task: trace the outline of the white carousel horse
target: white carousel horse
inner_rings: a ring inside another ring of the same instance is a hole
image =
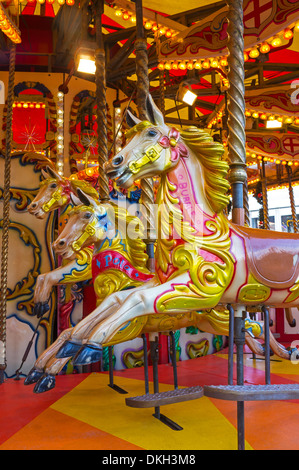
[[[172,316],[192,314],[197,311],[205,311],[229,304],[238,309],[259,308],[263,306],[289,308],[298,305],[299,287],[299,239],[297,235],[271,232],[238,226],[229,222],[222,211],[227,206],[229,184],[227,180],[228,164],[222,160],[224,150],[222,145],[214,141],[206,132],[193,127],[179,132],[165,124],[162,114],[155,105],[152,98],[148,95],[147,106],[151,121],[141,121],[131,115],[134,126],[129,132],[130,142],[105,167],[108,176],[124,188],[130,187],[135,180],[160,175],[161,181],[156,201],[158,208],[158,237],[155,255],[156,271],[151,281],[140,287],[127,291],[114,293],[104,300],[99,307],[73,329],[70,341],[84,344],[73,360],[75,364],[93,363],[93,356],[97,357],[103,345],[112,343],[117,332],[127,324],[141,322],[156,315],[167,314]],[[59,353],[68,347],[66,342]]]
[[[152,277],[146,267],[147,259],[145,252],[145,245],[142,239],[142,227],[139,219],[128,215],[126,211],[113,204],[100,204],[92,198],[78,189],[79,201],[72,196],[74,204],[81,204],[69,211],[69,221],[53,245],[54,250],[63,257],[70,258],[85,246],[94,245],[94,250],[92,262],[93,281],[98,306],[111,293],[140,285],[144,286]],[[228,335],[229,329],[229,318],[226,310],[212,310],[201,312],[193,312],[187,315],[178,315],[162,314],[143,317],[142,321],[132,322],[125,328],[121,329],[112,341],[114,345],[131,339],[146,333],[162,332],[167,334],[174,330],[192,325],[204,331],[217,335]],[[58,352],[65,341],[71,338],[73,331],[73,327],[61,333],[55,342],[41,354],[25,380],[26,386],[36,382],[34,392],[39,393],[52,389],[55,385],[55,377],[62,369],[71,357],[81,348],[82,344],[78,334],[75,342],[68,342],[63,355]],[[263,337],[263,323],[247,319],[246,324],[246,342],[253,352],[263,355],[263,350],[259,342],[251,336]],[[271,336],[271,346],[280,354],[288,355],[287,351]],[[88,335],[95,325],[91,322],[87,322],[89,328],[84,330],[84,335]],[[99,351],[98,360],[102,357]],[[101,320],[97,316],[96,323]]]
[[[43,219],[51,212],[61,208],[61,214],[60,219],[65,224],[68,219],[68,214],[73,206],[71,199],[71,195],[76,193],[76,188],[81,188],[92,197],[98,200],[98,194],[91,184],[82,180],[74,180],[60,176],[52,167],[48,166],[42,172],[45,179],[41,182],[39,192],[28,207],[28,212],[39,219]],[[70,284],[86,281],[92,278],[91,269],[92,247],[85,247],[61,266],[47,273],[40,274],[37,278],[34,293],[34,313],[39,317],[43,316],[49,309],[48,303],[51,291],[54,286]]]
[[[81,254],[87,247],[94,246],[94,251],[90,271],[93,278],[95,292],[98,305],[110,294],[116,291],[142,285],[152,277],[146,266],[148,258],[146,251],[146,246],[142,239],[142,225],[139,218],[129,214],[126,209],[112,203],[100,204],[97,200],[78,189],[78,193],[85,202],[85,206],[73,193],[71,197],[74,206],[68,213],[68,221],[61,234],[53,245],[54,249],[59,247],[61,256],[66,259],[71,259]],[[68,354],[57,358],[57,353],[66,340],[70,338],[73,328],[68,328],[61,333],[53,344],[48,347],[38,358],[25,380],[25,385],[36,383],[34,390],[37,394],[55,387],[55,377],[63,368],[68,361],[77,350],[74,344],[68,350]],[[134,232],[134,237],[127,239],[128,227]],[[114,261],[116,257],[121,260],[118,264]],[[108,239],[107,234],[111,235]],[[80,206],[76,207],[79,202]]]

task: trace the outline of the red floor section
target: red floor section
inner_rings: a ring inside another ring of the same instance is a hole
[[[58,400],[66,396],[88,377],[88,373],[79,375],[57,376],[55,389],[39,395],[33,394],[33,386],[24,386],[23,381],[6,380],[0,387],[1,396],[0,407],[0,450],[82,450],[144,450],[125,438],[117,437],[117,433],[106,432],[76,418],[58,411],[50,407]],[[288,401],[252,402],[245,402],[245,434],[247,445],[256,450],[299,450],[299,400]],[[227,358],[219,354],[181,362],[177,364],[179,384],[181,387],[227,384]],[[274,360],[271,366],[271,383],[299,383],[299,367],[287,362]],[[251,360],[252,355],[244,355],[246,364],[244,368],[245,384],[263,384],[265,379],[262,362]],[[236,402],[209,399],[205,397],[215,409],[226,422],[237,428]],[[134,379],[144,381],[143,367],[114,372],[114,382]],[[173,387],[173,370],[170,364],[159,365],[159,382]],[[113,409],[114,391],[111,391],[111,406]],[[149,367],[149,378],[152,382],[152,368]],[[107,385],[109,380],[108,373],[102,373],[107,379]],[[180,448],[184,449],[183,441]]]
[[[2,443],[44,411],[52,404],[71,390],[83,380],[87,376],[84,374],[76,374],[65,377],[59,375],[56,379],[57,386],[50,392],[37,395],[32,392],[32,386],[24,386],[23,379],[18,381],[12,380],[8,380],[0,386],[1,397],[0,404],[0,444]]]

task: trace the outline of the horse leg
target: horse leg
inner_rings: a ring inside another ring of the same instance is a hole
[[[75,281],[77,282],[87,280],[91,278],[91,266],[87,264],[80,265],[77,260],[73,260],[66,265],[49,272],[42,274],[37,277],[36,284],[34,291],[34,312],[38,318],[44,315],[49,309],[48,303],[51,291],[54,286],[61,284],[69,284]],[[74,271],[76,272],[76,277],[72,276]]]
[[[152,315],[155,310],[155,302],[157,297],[166,291],[172,290],[173,280],[160,285],[148,289],[148,286],[138,289],[133,289],[126,299],[120,304],[118,309],[93,329],[87,340],[85,340],[82,348],[75,357],[73,361],[76,365],[88,364],[97,361],[102,349],[101,345],[110,342],[114,335],[121,327],[135,318],[145,315]],[[189,278],[186,273],[176,279],[179,284],[187,283]],[[176,313],[183,313],[181,309]]]
[[[70,337],[60,349],[56,356],[60,358],[67,357],[76,353],[81,348],[83,340],[86,340],[91,333],[98,324],[107,318],[109,318],[124,302],[126,298],[130,296],[132,291],[137,291],[140,289],[144,289],[144,285],[134,289],[115,292],[102,301],[102,303],[92,312],[75,326]],[[157,281],[156,280],[148,281],[147,286],[156,285]]]
[[[62,359],[57,359],[56,354],[64,342],[69,339],[73,328],[69,328],[61,333],[54,343],[49,346],[37,359],[33,367],[25,379],[24,382],[25,385],[29,385],[38,382],[45,374],[49,375],[57,375],[68,361],[70,357]],[[51,369],[48,368],[51,364]]]

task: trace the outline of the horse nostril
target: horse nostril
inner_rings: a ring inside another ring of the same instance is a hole
[[[30,206],[32,209],[36,208],[37,204],[38,203],[34,203],[32,202]]]
[[[65,244],[65,240],[60,240],[58,244],[59,247],[63,247]]]
[[[117,155],[119,156],[114,157],[112,161],[113,165],[116,166],[120,165],[123,162],[124,158],[122,155]]]

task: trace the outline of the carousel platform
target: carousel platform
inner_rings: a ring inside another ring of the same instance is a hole
[[[1,395],[0,408],[0,450],[119,450],[124,451],[147,450],[237,450],[237,419],[236,402],[217,399],[205,396],[198,399],[164,406],[160,410],[181,426],[183,430],[175,431],[153,417],[154,410],[147,408],[137,408],[126,406],[126,398],[144,394],[143,368],[115,372],[114,382],[128,392],[125,396],[108,387],[109,377],[107,373],[98,373],[58,376],[56,380],[56,388],[46,393],[37,395],[33,393],[33,386],[23,386],[23,380],[17,381],[10,379],[0,386]],[[245,450],[299,450],[299,400],[245,401]],[[192,387],[227,384],[227,358],[226,349],[220,353],[178,363],[178,382],[180,387]],[[299,384],[299,366],[272,355],[271,360],[271,384]],[[244,374],[245,384],[264,384],[264,362],[260,357],[254,359],[249,351],[244,354]],[[167,391],[173,388],[172,366],[159,364],[160,392]],[[150,367],[148,378],[152,379],[152,371]]]

